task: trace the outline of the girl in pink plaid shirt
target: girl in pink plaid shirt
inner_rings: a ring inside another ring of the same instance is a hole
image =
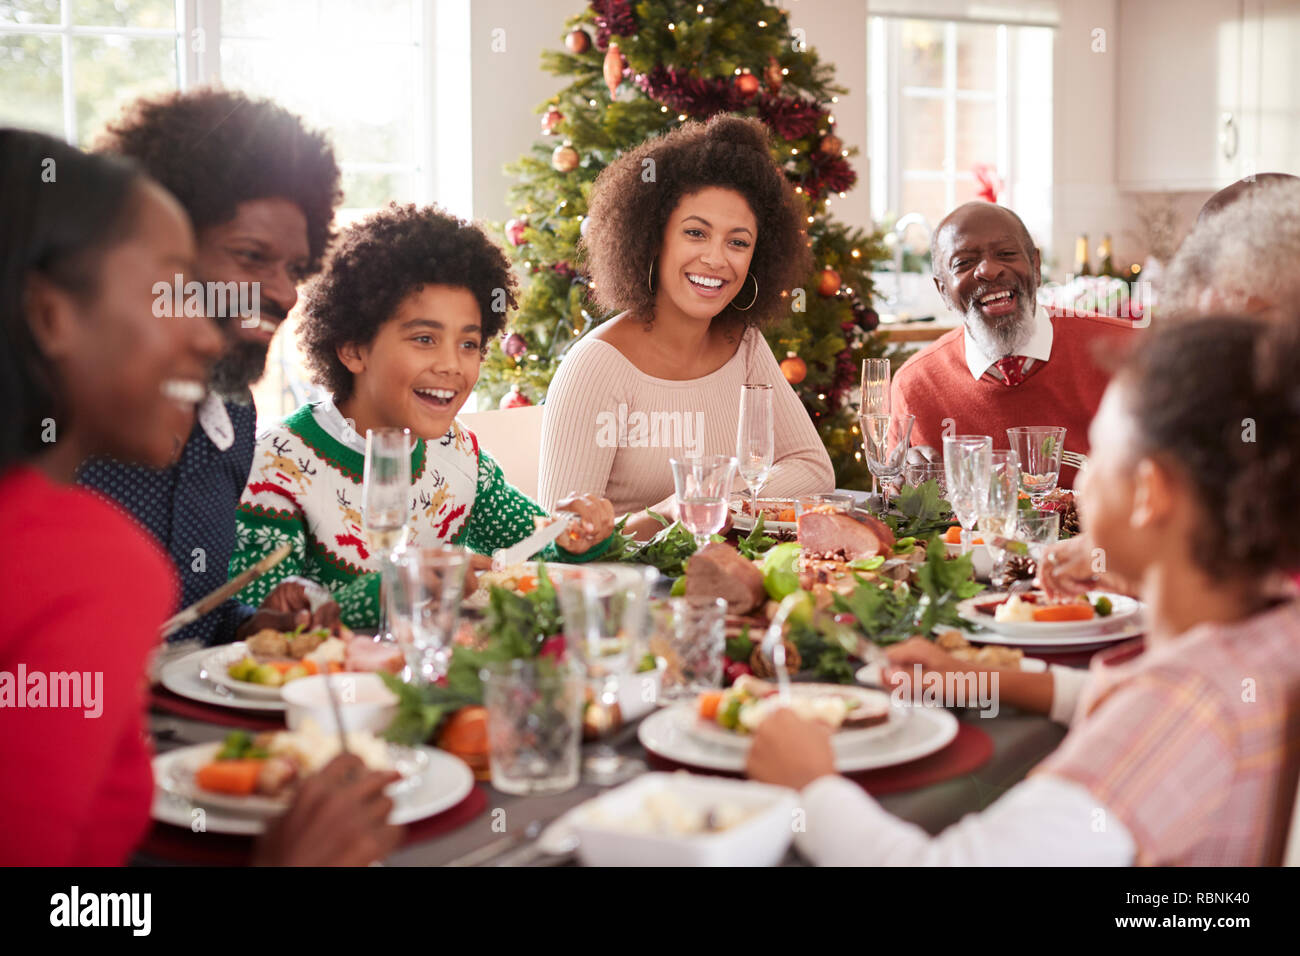
[[[1300,600],[1277,589],[1280,570],[1300,567],[1300,511],[1293,500],[1300,467],[1300,322],[1208,317],[1157,330],[1116,375],[1090,428],[1092,456],[1080,489],[1081,511],[1110,571],[1133,584],[1148,609],[1147,647],[1095,656],[1091,673],[1055,667],[1047,674],[1000,673],[1002,702],[1045,712],[1071,727],[1060,747],[989,809],[965,818],[936,837],[887,814],[855,784],[834,775],[828,732],[783,712],[762,724],[748,758],[751,777],[801,788],[808,827],[797,839],[805,855],[825,864],[1261,865],[1281,862],[1300,768]],[[893,663],[953,672],[972,670],[918,637],[891,652]]]

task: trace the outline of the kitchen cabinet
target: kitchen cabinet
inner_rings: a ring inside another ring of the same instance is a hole
[[[1131,191],[1214,190],[1253,172],[1269,170],[1300,173],[1300,0],[1120,0],[1114,48],[1118,55],[1116,170],[1119,188]]]

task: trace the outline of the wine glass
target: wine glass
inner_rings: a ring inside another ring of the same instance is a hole
[[[391,631],[407,660],[408,669],[413,680],[428,683],[434,682],[446,674],[450,656],[450,648],[457,630],[468,557],[461,547],[445,546],[401,548],[389,555],[390,572],[387,593]]]
[[[380,639],[387,635],[387,605],[384,596],[391,570],[389,557],[405,544],[410,513],[411,473],[410,469],[411,439],[409,430],[404,428],[367,429],[362,493],[363,525],[371,549],[377,557],[381,571],[378,630],[375,638]]]
[[[1006,544],[1016,538],[1018,525],[1020,468],[1018,455],[1014,451],[999,450],[991,452],[990,477],[987,496],[978,518],[979,528],[993,558],[993,566],[990,579],[996,581],[999,576],[999,570],[1007,552]]]
[[[1019,539],[1027,544],[1030,554],[1036,565],[1040,563],[1048,548],[1058,541],[1060,513],[1053,511],[1020,514],[1018,522]]]
[[[757,500],[759,491],[768,478],[774,460],[774,430],[772,400],[773,388],[770,384],[742,384],[736,453],[739,473],[749,489],[751,498],[751,513],[756,519],[758,512]]]
[[[990,478],[992,440],[990,436],[963,435],[943,437],[944,459],[948,499],[962,528],[961,541],[963,555],[971,551],[971,533],[987,498]]]
[[[915,415],[901,416],[894,420],[892,429],[890,414],[867,414],[862,416],[861,421],[867,465],[874,479],[879,479],[882,516],[888,512],[889,502],[888,484],[902,474],[907,452],[910,446],[910,433],[915,420]]]
[[[714,455],[688,459],[670,459],[675,485],[675,493],[680,521],[694,537],[697,550],[708,544],[712,535],[718,532],[725,525],[727,505],[737,466],[736,457]]]
[[[859,418],[876,414],[889,415],[891,410],[890,390],[891,386],[891,366],[888,359],[880,358],[863,359]],[[878,484],[876,474],[872,474],[872,497],[878,494]]]
[[[945,464],[941,461],[921,461],[907,464],[905,470],[905,479],[910,486],[919,486],[928,481],[935,481],[940,498],[947,498]]]
[[[648,644],[650,597],[658,574],[654,568],[640,565],[594,564],[564,569],[556,584],[562,616],[566,650],[582,668],[591,693],[586,722],[597,731],[597,744],[583,762],[589,781],[608,786],[643,768],[640,763],[619,755],[604,738],[623,723],[618,692],[620,683],[631,678]]]
[[[1066,432],[1066,428],[1057,426],[1020,426],[1006,429],[1012,450],[1017,451],[1021,464],[1021,489],[1030,496],[1035,508],[1041,510],[1046,496],[1055,490],[1058,482]]]

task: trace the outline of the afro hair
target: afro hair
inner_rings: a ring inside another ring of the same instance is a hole
[[[313,378],[341,401],[352,396],[353,376],[336,355],[343,344],[369,344],[407,296],[426,285],[444,285],[465,288],[473,294],[479,306],[484,346],[504,329],[507,312],[516,306],[515,280],[504,252],[477,226],[457,218],[437,208],[392,204],[346,229],[320,275],[307,287],[299,335]]]

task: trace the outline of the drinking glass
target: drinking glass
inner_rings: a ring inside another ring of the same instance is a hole
[[[593,564],[565,569],[557,584],[566,648],[585,674],[591,700],[588,724],[597,728],[598,742],[583,763],[589,780],[602,786],[614,783],[643,768],[639,761],[632,761],[618,754],[602,737],[621,726],[622,718],[619,702],[619,685],[632,677],[647,645],[650,597],[658,575],[656,569],[638,565]]]
[[[405,655],[411,679],[424,682],[434,682],[446,674],[450,658],[451,645],[457,630],[465,576],[469,561],[467,553],[461,548],[449,546],[399,549],[388,558],[388,617],[392,635]]]
[[[726,601],[720,598],[696,597],[679,597],[670,599],[654,609],[652,616],[653,630],[649,646],[650,652],[666,661],[667,665],[661,685],[660,698],[670,700],[693,698],[701,692],[721,687],[724,667]]]
[[[855,507],[855,499],[853,495],[828,493],[802,496],[795,500],[796,519],[806,512],[813,510],[831,510],[851,515]]]
[[[774,460],[774,430],[772,400],[773,388],[770,384],[743,384],[741,390],[740,411],[736,452],[739,473],[749,489],[751,498],[751,512],[756,518],[758,493],[768,478]]]
[[[891,410],[891,366],[888,359],[880,358],[869,358],[863,360],[859,417],[878,414],[889,415]],[[872,474],[872,497],[878,493],[878,484],[876,476]]]
[[[935,481],[941,498],[947,497],[945,464],[941,461],[926,461],[907,464],[905,468],[905,479],[909,485],[914,486],[922,485],[927,481]]]
[[[697,549],[708,544],[712,535],[721,530],[725,523],[728,499],[738,463],[734,457],[714,455],[688,459],[670,459],[675,485],[675,493],[681,522],[694,537]]]
[[[362,519],[368,542],[379,563],[381,573],[377,640],[388,635],[387,606],[384,594],[389,588],[389,557],[405,544],[410,511],[411,477],[410,467],[411,439],[409,430],[404,428],[383,428],[366,430],[366,450],[363,470]]]
[[[1060,514],[1056,511],[1027,513],[1021,514],[1018,521],[1018,537],[1028,545],[1029,552],[1036,564],[1041,563],[1042,557],[1050,546],[1056,543],[1059,537],[1059,526]]]
[[[962,528],[961,538],[962,554],[970,553],[971,545],[971,534],[988,494],[992,453],[992,440],[991,436],[962,435],[943,437],[944,460],[948,499]]]
[[[1021,464],[1021,490],[1029,495],[1036,509],[1041,509],[1046,496],[1056,489],[1058,481],[1066,432],[1066,428],[1055,426],[1020,426],[1006,429],[1012,450],[1017,451]]]
[[[1020,468],[1018,455],[1013,451],[998,450],[991,453],[990,476],[987,496],[978,518],[979,527],[994,562],[990,578],[996,581],[1007,552],[1006,544],[1016,538],[1018,525]]]
[[[560,793],[578,785],[584,685],[581,673],[545,658],[493,662],[481,671],[487,715],[488,751],[492,785],[502,792],[519,795]]]
[[[888,512],[889,502],[889,483],[901,476],[910,443],[910,433],[916,417],[912,415],[901,416],[894,420],[891,429],[891,417],[887,414],[867,414],[862,416],[861,422],[867,465],[874,478],[879,480],[882,516]]]

